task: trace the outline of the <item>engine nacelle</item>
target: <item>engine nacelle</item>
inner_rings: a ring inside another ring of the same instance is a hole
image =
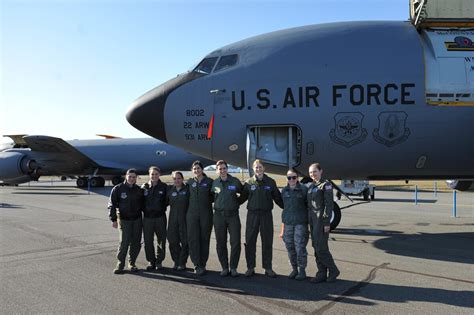
[[[469,189],[473,183],[473,181],[465,180],[447,180],[446,183],[449,188],[461,191],[465,191],[469,190]]]
[[[0,180],[6,183],[13,183],[15,184],[27,182],[31,180],[37,180],[40,175],[40,169],[37,164],[35,160],[31,159],[27,156],[19,152],[13,151],[0,152]]]

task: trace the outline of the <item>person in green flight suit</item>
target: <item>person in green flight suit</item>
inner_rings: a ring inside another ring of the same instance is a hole
[[[274,201],[279,207],[283,208],[283,204],[280,191],[279,191],[275,181],[264,173],[265,169],[262,161],[257,159],[253,163],[253,168],[255,175],[250,178],[245,182],[241,200],[248,200],[247,205],[248,212],[247,214],[245,238],[245,253],[247,264],[247,269],[245,276],[249,277],[255,274],[256,258],[256,244],[258,235],[260,231],[262,246],[262,264],[265,271],[265,275],[269,277],[276,277],[276,273],[272,270],[272,257],[273,235],[274,235],[272,209]]]
[[[209,256],[210,237],[212,229],[213,215],[212,210],[213,196],[211,191],[213,180],[206,175],[203,171],[203,165],[199,160],[192,163],[192,171],[195,176],[187,181],[190,193],[188,210],[186,216],[187,232],[190,258],[194,265],[196,275],[201,276],[206,273],[206,266]]]
[[[225,161],[221,160],[216,163],[216,171],[219,177],[213,181],[212,190],[214,197],[214,215],[213,217],[216,240],[216,247],[218,256],[222,269],[220,276],[226,276],[230,273],[232,277],[238,277],[237,269],[240,257],[241,247],[241,224],[239,214],[239,209],[241,202],[239,197],[242,192],[243,186],[239,180],[228,173],[228,165]],[[230,236],[231,253],[230,258],[230,271],[229,268],[229,260],[227,246],[227,236],[228,232]]]
[[[314,278],[310,279],[312,283],[329,282],[334,282],[341,272],[336,266],[328,246],[328,241],[330,230],[330,220],[332,216],[333,207],[334,203],[333,198],[333,189],[332,185],[329,181],[322,178],[323,170],[319,163],[310,164],[309,171],[309,175],[313,181],[308,184],[308,189],[307,196],[309,212],[309,223],[311,231],[312,244],[314,249],[317,268],[317,272]]]
[[[188,257],[188,247],[186,225],[186,214],[189,202],[189,187],[183,183],[184,179],[183,174],[177,170],[171,173],[175,185],[170,186],[168,190],[167,202],[170,206],[168,226],[168,236],[169,248],[174,265],[173,269],[175,270],[182,271],[186,269],[186,264]]]

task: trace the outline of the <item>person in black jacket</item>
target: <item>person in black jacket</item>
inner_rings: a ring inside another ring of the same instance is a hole
[[[123,273],[127,252],[130,246],[129,255],[129,267],[131,272],[139,271],[135,263],[141,248],[142,218],[143,194],[140,188],[136,183],[137,175],[135,169],[129,169],[126,173],[126,181],[117,185],[112,189],[108,204],[109,217],[112,222],[112,227],[115,228],[119,227],[120,235],[120,240],[117,255],[118,263],[113,273],[118,274]]]
[[[163,269],[162,262],[165,258],[166,252],[166,232],[167,227],[166,208],[167,185],[160,180],[160,169],[154,165],[149,168],[149,176],[150,180],[141,187],[143,191],[144,199],[144,206],[143,210],[144,214],[143,223],[143,229],[144,243],[146,258],[149,263],[146,270],[151,271],[156,269],[159,270]],[[154,242],[155,234],[157,239],[157,250],[155,255]]]

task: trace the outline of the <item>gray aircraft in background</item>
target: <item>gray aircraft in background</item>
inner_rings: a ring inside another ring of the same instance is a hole
[[[306,175],[311,162],[321,162],[325,177],[336,179],[404,180],[415,179],[456,179],[455,188],[462,189],[470,186],[474,177],[474,141],[473,135],[474,113],[474,6],[473,0],[439,1],[425,1],[411,0],[411,21],[379,21],[334,23],[306,26],[278,31],[254,37],[214,50],[202,59],[194,70],[180,75],[151,90],[133,102],[126,116],[129,123],[146,134],[213,160],[224,159],[237,166],[246,167],[256,158],[263,160],[268,171],[283,174],[290,166]]]
[[[15,142],[2,145],[0,155],[0,181],[4,184],[18,184],[37,179],[41,176],[72,176],[77,177],[76,183],[78,187],[87,187],[89,179],[91,187],[103,187],[106,179],[111,179],[114,185],[120,182],[125,171],[131,168],[135,168],[138,174],[147,174],[149,166],[154,165],[159,166],[163,175],[174,170],[183,169],[188,170],[194,160],[200,160],[204,165],[212,164],[212,160],[207,160],[152,138],[123,139],[119,138],[112,139],[79,140],[65,141],[59,138],[47,136],[10,136]]]

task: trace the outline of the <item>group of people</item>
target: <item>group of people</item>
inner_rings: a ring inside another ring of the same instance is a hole
[[[210,238],[213,226],[215,232],[217,255],[222,268],[220,275],[236,277],[240,274],[237,270],[241,252],[241,225],[239,213],[240,205],[247,201],[247,211],[245,237],[245,255],[247,266],[245,276],[249,277],[255,274],[257,237],[260,232],[262,251],[262,266],[267,277],[277,276],[272,267],[272,254],[274,230],[272,210],[275,203],[283,209],[280,236],[285,244],[292,269],[289,279],[306,280],[307,252],[306,248],[310,233],[315,253],[317,272],[311,282],[334,282],[340,273],[336,266],[328,248],[328,241],[333,205],[333,189],[330,182],[322,179],[322,168],[317,162],[309,167],[309,172],[312,182],[306,185],[300,184],[296,170],[290,169],[287,173],[287,186],[280,192],[274,180],[265,174],[265,169],[261,160],[255,160],[253,164],[254,175],[242,184],[240,180],[228,173],[228,164],[222,160],[216,163],[217,178],[213,180],[204,173],[202,163],[196,160],[192,165],[193,178],[184,183],[183,173],[176,171],[172,173],[173,185],[169,186],[160,180],[160,168],[153,166],[149,168],[149,181],[140,187],[136,184],[137,174],[133,169],[127,171],[125,181],[112,189],[108,205],[110,219],[113,227],[120,229],[120,240],[117,256],[117,263],[114,273],[119,274],[124,271],[127,252],[129,252],[129,267],[131,272],[139,271],[135,263],[141,247],[141,237],[143,232],[144,245],[148,271],[162,269],[166,251],[165,247],[167,238],[175,270],[185,270],[189,255],[193,264],[196,275],[201,276],[206,273],[206,266],[209,256]],[[230,237],[230,258],[228,253],[227,242],[228,233]],[[169,205],[169,220],[167,221],[166,210]],[[155,252],[155,235],[157,243]]]

